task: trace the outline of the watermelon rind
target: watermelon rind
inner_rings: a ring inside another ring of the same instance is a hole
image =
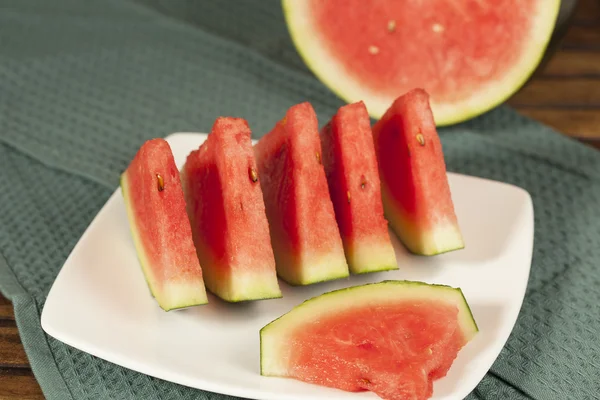
[[[203,282],[192,282],[164,283],[161,289],[151,270],[140,239],[136,222],[131,216],[134,215],[128,193],[129,192],[127,174],[123,173],[120,178],[120,186],[125,206],[131,234],[134,244],[138,260],[151,295],[155,298],[160,307],[165,311],[169,311],[189,307],[206,304],[208,303],[208,299]]]
[[[346,254],[352,274],[357,275],[378,272],[390,271],[399,269],[396,259],[395,252],[391,245],[371,244],[362,244],[349,248]]]
[[[446,126],[465,121],[480,115],[503,103],[522,87],[535,71],[542,60],[550,41],[560,9],[560,0],[539,0],[532,33],[527,39],[527,43],[518,62],[505,74],[503,79],[492,81],[473,92],[471,97],[462,101],[443,103],[431,102],[432,109],[437,126]],[[394,100],[393,96],[380,95],[354,80],[345,70],[344,66],[328,51],[319,37],[318,30],[310,21],[310,2],[305,0],[282,0],[283,13],[291,39],[297,51],[307,66],[319,80],[340,98],[348,103],[364,100],[371,118],[379,119]]]
[[[289,343],[288,338],[308,322],[333,316],[344,311],[367,304],[388,304],[408,300],[437,300],[444,303],[457,305],[458,311],[458,319],[465,342],[469,341],[480,331],[468,303],[461,289],[441,284],[432,284],[420,281],[394,280],[385,280],[380,282],[364,284],[335,290],[319,295],[304,301],[285,314],[265,325],[260,331],[260,373],[264,376],[276,376],[285,377],[287,369],[285,356]]]
[[[457,225],[451,223],[441,224],[430,230],[425,232],[409,222],[406,214],[399,210],[391,196],[385,184],[382,182],[382,195],[385,213],[392,230],[408,251],[412,254],[420,256],[433,256],[464,249],[465,244],[462,233]]]

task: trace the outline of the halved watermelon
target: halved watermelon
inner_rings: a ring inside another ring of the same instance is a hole
[[[432,95],[432,107],[437,125],[446,125],[462,121],[480,114],[501,103],[519,89],[530,76],[541,61],[554,29],[561,0],[468,0],[458,1],[436,0],[419,1],[309,0],[283,0],[284,15],[293,41],[302,58],[319,79],[340,97],[350,103],[363,100],[372,116],[377,119],[381,117],[390,103],[399,95],[415,87],[422,87]]]
[[[271,240],[277,263],[277,270],[280,277],[291,285],[305,285],[349,276],[349,271],[329,192],[322,162],[317,117],[311,105],[306,102],[291,107],[281,121],[254,146],[271,234]]]
[[[240,118],[220,117],[215,122],[207,139],[199,148],[188,155],[181,174],[197,253],[204,270],[204,278],[207,288],[221,299],[232,302],[272,298],[278,298],[282,296],[277,279],[273,251],[270,244],[269,229],[251,141],[251,131],[246,121]]]
[[[385,399],[427,399],[432,395],[432,381],[446,375],[459,352],[479,331],[461,289],[447,286],[408,281],[384,281],[379,283],[361,285],[333,291],[307,300],[260,330],[261,375],[293,378],[302,381],[352,392],[370,390]]]
[[[358,102],[340,108],[330,121],[321,131],[321,142],[323,154],[323,163],[327,177],[328,184],[350,271],[355,274],[398,269],[395,252],[389,237],[388,224],[384,217],[377,164],[369,116],[363,102]]]
[[[178,171],[169,144],[159,137],[145,142],[140,148],[128,167],[121,176],[120,183],[132,236],[138,257],[149,288],[161,308],[167,311],[174,309],[208,303],[202,272],[193,242],[190,224],[186,212],[186,207]]]
[[[423,89],[414,89],[395,100],[380,120],[372,127],[380,174],[382,195],[385,213],[391,227],[410,252],[422,255],[433,255],[464,248],[464,243],[455,212],[447,175],[443,151],[430,108],[428,95]]]

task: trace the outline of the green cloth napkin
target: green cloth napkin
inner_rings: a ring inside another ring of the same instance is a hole
[[[294,50],[286,30],[279,0],[183,1],[133,0],[6,0],[0,3],[0,276],[1,292],[12,301],[21,337],[34,373],[48,399],[226,399],[221,395],[199,391],[154,378],[111,364],[68,346],[46,335],[40,327],[40,314],[52,282],[77,240],[118,184],[119,175],[144,140],[178,131],[208,131],[217,115],[232,115],[247,118],[256,137],[260,137],[296,102],[311,101],[322,123],[343,103],[310,74]],[[512,335],[492,368],[468,399],[523,399],[550,400],[599,398],[600,381],[600,154],[502,106],[472,121],[440,131],[450,170],[511,183],[525,188],[533,197],[535,212],[535,248],[529,285],[522,309]]]

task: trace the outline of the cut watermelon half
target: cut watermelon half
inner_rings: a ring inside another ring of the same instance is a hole
[[[178,171],[169,145],[165,140],[158,138],[145,142],[140,148],[128,167],[121,176],[120,184],[135,248],[146,280],[150,290],[161,308],[167,311],[174,309],[208,303],[202,272],[193,242],[191,228],[186,212],[186,207]]]
[[[254,147],[271,235],[271,239],[277,263],[277,270],[280,277],[291,285],[304,285],[350,276],[340,235],[328,189],[326,177],[322,163],[317,117],[311,105],[306,102],[291,107],[287,112],[285,118],[278,122],[272,130],[260,139]]]
[[[292,378],[305,382],[353,392],[368,390],[374,392],[384,399],[428,399],[432,394],[433,381],[446,375],[459,352],[478,333],[478,327],[460,288],[409,281],[382,281],[384,282],[356,286],[329,292],[306,301],[262,328],[260,332],[261,375]]]
[[[433,255],[464,248],[464,242],[455,212],[447,175],[442,145],[437,132],[430,107],[428,94],[423,89],[414,89],[397,99],[373,127],[373,134],[380,175],[382,196],[385,214],[393,230],[409,251],[422,255]]]
[[[337,221],[343,242],[346,256],[351,272],[356,274],[398,269],[395,252],[391,242],[381,200],[380,182],[369,116],[363,102],[358,102],[340,108],[330,121],[321,131],[322,157]]]
[[[282,0],[285,18],[292,40],[305,63],[321,81],[340,97],[350,103],[363,100],[372,116],[378,120],[397,96],[415,87],[422,87],[431,94],[433,112],[438,126],[460,122],[483,113],[504,101],[520,88],[532,74],[542,59],[554,29],[561,0],[470,0],[458,1],[436,0],[421,1],[303,0]]]
[[[234,302],[282,297],[276,274],[274,254],[270,244],[269,229],[251,141],[251,131],[246,121],[240,118],[222,117],[216,120],[206,140],[199,148],[188,155],[181,174],[193,236],[199,258],[204,270],[204,280],[209,291],[228,302]]]

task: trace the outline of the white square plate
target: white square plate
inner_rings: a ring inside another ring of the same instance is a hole
[[[396,271],[375,273],[299,288],[292,288],[281,282],[283,298],[242,304],[227,304],[208,294],[210,304],[166,313],[161,310],[149,292],[135,253],[120,189],[116,190],[82,236],[59,273],[48,296],[41,318],[42,327],[51,336],[69,345],[111,362],[158,378],[209,391],[243,397],[268,400],[341,399],[379,399],[372,392],[351,393],[283,378],[261,377],[259,371],[259,329],[306,299],[334,289],[387,279],[408,279],[461,287],[471,307],[481,332],[459,354],[448,374],[434,384],[434,399],[462,399],[471,392],[491,366],[508,338],[518,315],[528,281],[533,245],[533,208],[530,196],[522,189],[506,184],[449,172],[449,179],[457,213],[466,244],[466,249],[432,257],[419,257],[408,254],[392,234],[400,268]],[[205,140],[206,134],[178,133],[167,137],[180,168],[187,155]]]

